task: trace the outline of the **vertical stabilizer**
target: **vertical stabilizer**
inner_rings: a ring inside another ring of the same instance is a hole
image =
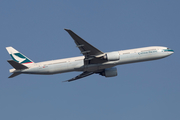
[[[14,61],[15,61],[21,64],[24,64],[35,63],[27,57],[21,53],[17,51],[17,50],[12,47],[6,47],[7,50],[10,55]]]

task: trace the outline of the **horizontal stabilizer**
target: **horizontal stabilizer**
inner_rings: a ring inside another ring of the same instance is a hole
[[[22,73],[13,73],[12,75],[7,78],[12,78]]]
[[[29,68],[13,60],[8,60],[9,64],[12,64],[10,65],[16,69],[17,70],[25,69]]]

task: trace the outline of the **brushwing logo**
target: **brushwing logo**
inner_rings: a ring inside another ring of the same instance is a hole
[[[11,54],[13,59],[18,62],[21,63],[27,59],[19,53],[13,53]]]

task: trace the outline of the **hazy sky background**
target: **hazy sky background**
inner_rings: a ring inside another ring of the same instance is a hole
[[[180,39],[180,0],[90,0],[33,0],[29,1],[25,0],[0,0],[0,48],[1,60],[0,99],[0,119],[3,120],[180,120],[180,55],[179,51]],[[165,46],[175,50],[174,54],[166,58],[154,61],[130,64],[118,66],[118,76],[109,78],[97,75],[93,75],[70,83],[62,83],[62,81],[69,79],[79,74],[79,72],[42,76],[44,75],[21,75],[11,79],[7,77],[11,75],[8,70],[12,68],[6,60],[11,59],[5,48],[8,46],[12,46],[24,54],[35,62],[72,57],[81,55],[73,40],[63,28],[68,28],[72,30],[84,39],[99,49],[104,52],[151,46]]]

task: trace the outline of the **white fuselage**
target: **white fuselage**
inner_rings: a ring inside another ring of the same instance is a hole
[[[54,60],[36,63],[28,64],[28,69],[23,70],[19,70],[11,69],[10,72],[17,72],[29,74],[54,74],[67,72],[76,71],[96,71],[108,68],[113,67],[117,65],[132,63],[145,61],[154,60],[166,57],[172,54],[174,52],[166,47],[154,46],[152,47],[148,47],[133,49],[118,51],[119,55],[120,55],[120,59],[116,61],[109,61],[101,63],[94,64],[84,65],[84,56],[68,58],[64,59]]]

